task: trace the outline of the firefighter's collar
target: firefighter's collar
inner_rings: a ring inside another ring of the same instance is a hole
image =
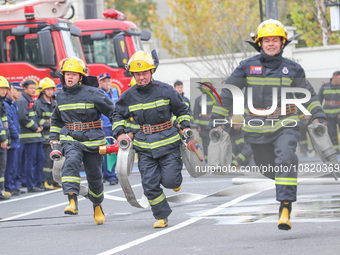
[[[70,87],[66,86],[68,85],[63,86],[64,91],[70,93],[74,93],[81,89],[82,87],[82,85],[78,83]]]
[[[274,56],[270,56],[266,54],[263,50],[264,49],[261,49],[260,54],[260,60],[263,66],[273,69],[279,67],[281,64],[283,58],[282,55],[283,51],[281,50],[278,54]]]

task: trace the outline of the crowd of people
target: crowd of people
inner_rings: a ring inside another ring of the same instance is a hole
[[[53,162],[49,156],[52,150],[49,139],[51,124],[51,117],[56,104],[57,93],[63,89],[62,83],[56,84],[52,79],[45,77],[38,82],[33,79],[26,80],[21,82],[10,82],[0,75],[0,140],[1,144],[0,151],[0,200],[7,200],[14,196],[26,193],[47,191],[61,188],[60,184],[53,180],[52,174]],[[99,83],[99,87],[112,102],[118,101],[119,96],[118,90],[111,87],[111,76],[107,73],[103,73],[98,77]],[[111,160],[108,164],[105,156],[102,166],[103,180],[108,181],[110,185],[116,185],[118,182],[115,169],[115,160]],[[112,145],[112,125],[106,116],[102,115],[103,128],[107,137],[107,143]]]

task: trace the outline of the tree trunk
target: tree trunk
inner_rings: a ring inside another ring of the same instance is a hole
[[[317,18],[321,28],[322,34],[322,38],[323,46],[325,46],[330,45],[330,41],[331,31],[329,24],[326,18],[325,17],[326,10],[322,0],[315,0],[315,6],[317,10]]]

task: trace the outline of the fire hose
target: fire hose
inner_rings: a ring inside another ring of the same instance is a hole
[[[132,141],[130,137],[126,136],[126,138],[121,139],[116,144],[110,145],[100,146],[99,151],[101,154],[112,153],[118,154],[117,155],[116,174],[125,196],[127,200],[132,206],[140,208],[147,208],[149,204],[147,198],[143,195],[138,201],[131,186],[128,178],[132,171],[134,161],[134,157],[135,153],[132,147]]]

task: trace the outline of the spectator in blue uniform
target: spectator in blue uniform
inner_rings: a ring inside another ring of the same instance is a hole
[[[115,104],[115,103],[119,98],[119,94],[117,89],[112,87],[111,86],[112,79],[109,73],[103,73],[98,77],[99,83],[99,87],[110,100]],[[109,182],[110,185],[114,185],[118,184],[118,180],[116,174],[115,165],[115,161],[113,164],[112,160],[108,160],[108,157],[115,157],[115,155],[105,155],[102,167],[103,177],[104,180]],[[108,117],[107,117],[103,114],[102,113],[101,118],[101,119],[103,123],[103,129],[105,133],[106,139],[109,144],[113,144],[113,139],[108,137],[112,137],[113,135],[112,129],[112,125]]]
[[[9,126],[9,130],[11,142],[10,147],[7,152],[7,163],[5,173],[5,190],[9,192],[14,196],[25,193],[27,192],[20,190],[16,183],[16,179],[18,168],[18,153],[20,146],[20,141],[19,136],[20,130],[20,126],[18,118],[18,113],[16,101],[21,97],[22,93],[22,88],[19,82],[12,82],[6,98],[4,103],[5,103]]]

